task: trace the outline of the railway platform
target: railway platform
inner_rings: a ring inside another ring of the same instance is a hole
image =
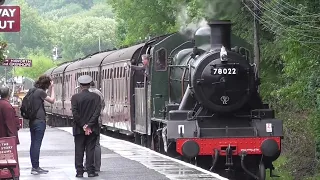
[[[101,172],[99,172],[99,176],[91,179],[100,180],[184,180],[194,180],[198,179],[205,180],[225,180],[225,178],[187,163],[171,158],[148,149],[126,141],[112,138],[101,134],[102,160]],[[29,153],[30,139],[29,128],[19,130],[20,145],[18,145],[18,151],[20,170],[20,180],[67,180],[80,179],[75,177],[74,158],[74,143],[72,134],[72,128],[57,128],[47,127],[47,129],[43,140],[40,157],[40,166],[50,171],[48,174],[40,175],[31,175],[31,165]],[[84,179],[88,179],[86,172],[84,175]]]

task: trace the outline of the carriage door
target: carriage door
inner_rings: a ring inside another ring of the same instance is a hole
[[[136,84],[135,87],[134,97],[135,99],[135,131],[140,133],[143,134],[147,134],[147,129],[149,129],[150,123],[146,120],[150,118],[147,117],[147,96],[146,96],[148,89],[147,80],[144,74],[136,71],[134,75],[139,76],[135,78],[139,79]]]

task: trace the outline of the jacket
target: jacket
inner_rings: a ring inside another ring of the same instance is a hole
[[[101,111],[101,103],[100,96],[95,93],[91,92],[90,93],[88,89],[85,89],[80,92],[76,94],[71,97],[72,112],[73,116],[73,135],[83,134],[85,133],[83,127],[86,123],[90,129],[95,133],[98,135],[100,131],[99,122],[98,121]]]
[[[99,119],[99,125],[102,126],[102,114],[105,107],[105,103],[103,95],[97,88],[89,88],[89,91],[97,94],[100,96],[101,104],[101,111]]]
[[[10,101],[8,101],[4,99],[0,99],[0,138],[3,137],[11,137],[15,136],[17,144],[20,144],[18,136],[19,124],[18,125],[19,119],[15,110],[9,102]]]

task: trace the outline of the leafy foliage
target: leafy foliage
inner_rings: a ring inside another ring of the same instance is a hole
[[[1,42],[0,40],[0,64],[5,60],[6,52],[7,43],[5,42]]]
[[[113,13],[111,8],[108,4],[101,0],[89,1],[85,0],[81,1],[68,0],[38,1],[40,0],[14,0],[9,2],[14,5],[19,5],[21,9],[21,32],[17,33],[6,33],[0,34],[0,39],[7,42],[9,51],[8,57],[13,58],[37,57],[33,54],[41,54],[41,57],[52,57],[52,50],[56,45],[60,50],[59,54],[62,55],[62,61],[70,61],[89,54],[99,51],[99,37],[101,50],[114,48],[118,42],[116,38],[116,22],[113,18]],[[35,69],[35,72],[41,72],[43,69],[37,69],[38,65],[31,68],[24,68],[19,70],[19,74],[27,75],[30,69]],[[4,73],[4,69],[0,67],[0,74]],[[11,67],[6,69],[11,71]],[[38,61],[36,59],[34,63]]]
[[[101,17],[92,17],[84,17],[80,19],[76,18],[69,18],[63,21],[61,21],[59,26],[60,30],[59,37],[60,41],[60,45],[63,49],[62,56],[67,59],[75,59],[85,55],[99,51],[99,37],[100,39],[100,46],[102,50],[111,49],[116,46],[115,32],[116,22],[112,19]]]
[[[135,43],[138,40],[144,39],[150,36],[154,36],[169,32],[172,27],[175,26],[175,20],[176,18],[174,13],[176,9],[177,4],[172,1],[155,1],[143,0],[145,1],[137,0],[109,0],[116,13],[118,18],[122,19],[126,22],[120,25],[125,28],[119,33],[123,33],[124,29],[126,33],[125,38],[123,44],[126,45]]]
[[[150,37],[178,31],[183,31],[187,28],[194,30],[206,20],[215,19],[230,19],[233,23],[233,32],[249,42],[253,41],[253,6],[257,7],[261,12],[262,16],[259,20],[260,24],[261,64],[260,74],[262,83],[260,87],[260,92],[265,102],[269,102],[278,113],[278,118],[285,121],[285,136],[283,148],[288,150],[282,156],[288,158],[280,164],[281,172],[287,171],[296,179],[301,179],[315,174],[320,150],[320,112],[320,69],[319,65],[320,47],[320,28],[319,21],[320,0],[272,0],[268,1],[262,0],[257,4],[252,0],[116,0],[11,0],[10,3],[20,4],[22,11],[22,29],[20,33],[8,33],[0,34],[0,40],[8,42],[9,57],[28,57],[35,59],[33,68],[17,68],[16,73],[22,75],[37,76],[54,64],[49,58],[55,45],[62,49],[62,61],[69,61],[99,50],[99,36],[101,41],[101,51],[121,45],[130,45]],[[34,69],[34,73],[30,71]]]

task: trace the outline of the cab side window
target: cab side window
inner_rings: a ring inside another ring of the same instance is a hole
[[[166,49],[163,48],[159,49],[156,53],[155,69],[157,71],[166,71],[167,69],[167,53]]]

